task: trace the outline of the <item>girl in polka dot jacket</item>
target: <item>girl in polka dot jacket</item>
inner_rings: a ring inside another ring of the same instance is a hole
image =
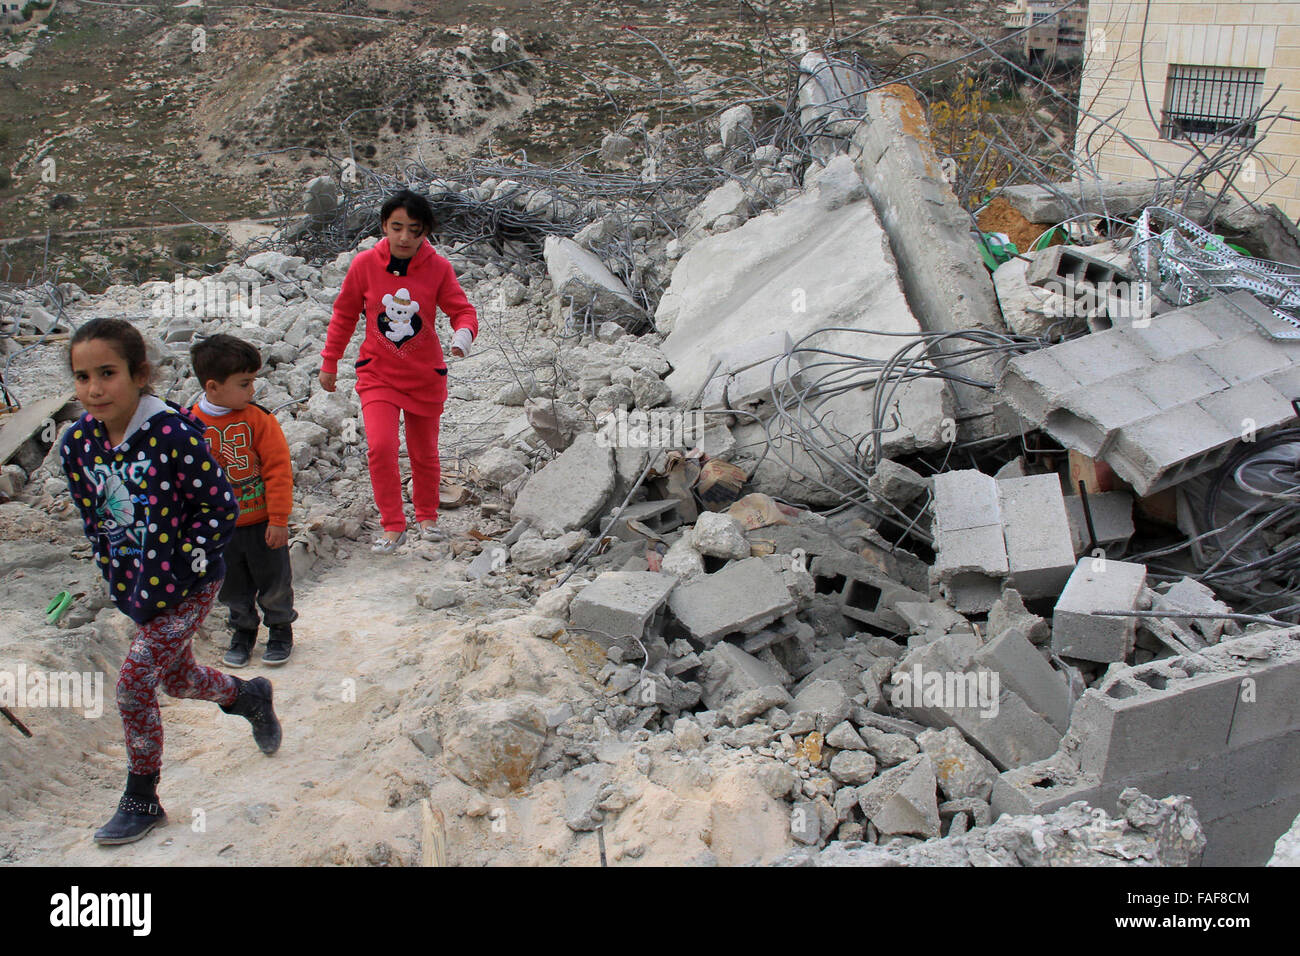
[[[120,319],[94,319],[79,328],[70,341],[70,360],[77,396],[87,412],[67,429],[61,443],[62,464],[98,564],[115,605],[138,625],[117,683],[117,704],[123,720],[128,758],[127,786],[116,813],[94,836],[99,844],[135,842],[167,819],[156,795],[164,743],[156,690],[158,686],[171,696],[215,701],[227,712],[249,719],[257,745],[268,755],[279,747],[281,731],[272,706],[272,686],[264,677],[247,682],[195,663],[190,641],[211,607],[225,572],[221,553],[234,528],[239,509],[227,477],[208,451],[202,427],[185,411],[150,394],[145,341],[132,324]]]

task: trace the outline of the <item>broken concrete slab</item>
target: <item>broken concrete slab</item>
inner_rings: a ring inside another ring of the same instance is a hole
[[[883,248],[886,239],[871,203],[864,198],[828,210],[829,192],[817,186],[782,205],[779,215],[769,211],[750,220],[738,229],[702,240],[681,258],[656,312],[656,328],[667,335],[661,347],[674,368],[667,380],[676,402],[689,400],[704,384],[712,356],[732,348],[738,342],[787,334],[794,343],[819,332],[803,345],[884,360],[898,347],[890,335],[866,336],[843,328],[914,334],[920,329],[910,312],[890,256],[862,256],[862,248]],[[938,443],[942,430],[942,389],[931,389],[931,383],[912,382],[900,394],[901,428],[885,436],[885,446],[892,450]],[[832,414],[847,423],[870,420],[872,393],[870,389],[845,389],[818,404],[818,420]],[[857,178],[847,157],[836,157],[817,182],[833,183],[832,168]],[[735,438],[741,447],[753,439],[738,428]],[[797,408],[790,411],[812,423],[810,412]],[[777,466],[782,474],[771,479],[786,481],[785,467]]]
[[[705,667],[702,701],[711,710],[720,710],[733,699],[747,692],[770,686],[787,686],[790,676],[779,669],[745,652],[733,644],[722,642],[700,655]]]
[[[552,537],[588,526],[598,515],[612,492],[615,475],[612,449],[601,446],[595,435],[587,433],[577,437],[571,446],[528,479],[518,496],[512,510],[513,520],[526,520],[544,536]]]
[[[1066,678],[1053,667],[1019,630],[1011,628],[1003,631],[976,651],[972,659],[974,664],[999,673],[1002,684],[1014,691],[1037,713],[1048,721],[1062,735],[1068,729],[1070,712],[1073,702]]]
[[[548,273],[553,285],[554,294],[564,300],[571,298],[575,309],[591,308],[598,321],[612,320],[628,328],[635,328],[649,323],[649,315],[634,299],[623,282],[613,275],[599,258],[570,239],[553,235],[547,235],[543,250]]]
[[[1171,180],[1106,181],[1099,180],[1086,182],[1075,181],[1040,185],[1016,185],[1002,188],[999,193],[1022,215],[1032,223],[1055,224],[1081,213],[1089,213],[1120,218],[1134,215],[1150,205],[1162,205],[1187,199],[1189,203],[1187,215],[1195,218],[1209,212],[1211,198],[1199,191],[1189,194],[1180,191],[1176,197],[1171,191]]]
[[[858,121],[864,106],[862,100],[864,87],[862,73],[842,61],[828,58],[820,52],[810,51],[803,55],[799,63],[797,102],[801,127],[809,136],[812,154],[822,164],[842,150]]]
[[[1078,563],[1058,601],[1053,615],[1052,648],[1061,657],[1100,662],[1122,662],[1132,650],[1136,636],[1137,619],[1133,617],[1113,617],[1095,616],[1090,612],[1099,610],[1124,611],[1136,609],[1146,584],[1146,565],[1105,559],[1083,558]]]
[[[859,789],[859,804],[864,814],[882,834],[912,834],[928,839],[940,836],[940,820],[936,795],[937,782],[934,767],[928,755],[923,754],[887,771]]]
[[[748,558],[730,563],[722,570],[684,582],[670,594],[669,607],[673,615],[697,640],[711,646],[727,635],[739,632],[748,633],[758,630],[795,608],[784,582],[761,558]]]
[[[911,89],[897,84],[871,91],[863,97],[866,120],[853,131],[854,160],[884,226],[910,304],[923,328],[932,332],[958,332],[977,328],[1004,330],[991,281],[971,234],[969,215],[956,200],[932,144],[922,108]],[[981,417],[992,428],[988,394],[967,385],[953,383],[959,407],[957,418],[967,432]],[[991,381],[996,380],[992,359],[961,365],[964,374]]]

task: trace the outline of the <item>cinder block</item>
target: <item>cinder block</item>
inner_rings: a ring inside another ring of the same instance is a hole
[[[1061,405],[1049,413],[1044,424],[1045,429],[1065,445],[1092,458],[1102,458],[1120,428],[1160,413],[1161,408],[1135,387],[1122,381],[1107,381],[1075,390],[1064,398]]]
[[[1083,383],[1068,366],[1059,361],[1054,354],[1055,347],[1017,356],[1007,363],[997,391],[998,397],[1027,420],[1040,426],[1051,410],[1059,405],[1065,396],[1079,388]]]
[[[682,517],[676,500],[656,500],[630,504],[622,511],[618,519],[608,532],[621,540],[632,541],[644,541],[645,537],[628,527],[628,521],[636,521],[658,534],[666,534],[682,524]]]
[[[1247,336],[1240,339],[1211,348],[1198,351],[1195,355],[1202,363],[1230,385],[1248,382],[1268,374],[1291,366],[1296,356],[1288,354],[1289,350],[1259,336]]]
[[[1016,693],[1037,713],[1048,721],[1057,731],[1064,733],[1068,727],[1072,698],[1064,675],[1056,671],[1019,630],[1012,628],[1003,631],[974,653],[973,663],[1000,673],[1003,685]]]
[[[934,499],[933,510],[936,529],[946,532],[1001,524],[1001,515],[997,480],[974,469],[942,472],[934,476]]]
[[[819,556],[814,560],[810,569],[821,593],[828,593],[838,587],[841,614],[851,619],[898,634],[906,634],[910,629],[908,622],[892,609],[896,602],[925,602],[927,596],[898,584],[872,567],[866,560],[847,552],[834,552]]]
[[[1030,708],[1020,696],[1011,690],[1002,690],[995,715],[977,708],[944,708],[950,725],[956,727],[1002,771],[1049,757],[1057,751],[1062,735]]]
[[[1124,490],[1088,495],[1087,501],[1097,539],[1097,545],[1106,550],[1129,541],[1134,533],[1133,510],[1133,496]],[[1064,500],[1071,529],[1072,542],[1076,556],[1085,555],[1089,542],[1089,535],[1082,499],[1079,495],[1067,495]]]
[[[1128,379],[1132,386],[1149,398],[1152,403],[1162,409],[1169,409],[1189,403],[1228,387],[1228,383],[1195,355],[1184,355],[1172,362],[1142,368],[1134,371]]]
[[[759,557],[732,562],[717,573],[702,575],[674,589],[669,597],[669,607],[674,617],[698,640],[709,646],[732,632],[752,633],[796,608],[782,579]]]
[[[635,639],[641,638],[648,624],[664,604],[677,582],[674,576],[651,572],[610,571],[603,573],[574,597],[570,605],[570,620],[575,626],[590,629],[589,638],[607,649],[616,644],[628,651],[635,649]]]
[[[1052,648],[1061,657],[1102,662],[1122,662],[1134,644],[1136,627],[1136,618],[1092,616],[1090,612],[1096,610],[1134,610],[1146,583],[1146,565],[1110,560],[1099,561],[1086,557],[1078,562],[1057,603],[1053,617]]]
[[[1085,335],[1054,346],[1049,349],[1055,359],[1085,386],[1096,385],[1114,377],[1132,373],[1149,366],[1150,362],[1143,352],[1128,341],[1124,329],[1116,329]]]
[[[1199,400],[1196,404],[1227,431],[1235,431],[1239,440],[1249,434],[1259,435],[1294,418],[1295,413],[1290,401],[1264,380],[1258,379],[1235,385],[1229,389]]]
[[[1075,559],[1060,484],[1055,474],[999,479],[998,486],[1011,585],[1025,597],[1054,597],[1065,585],[1074,567]]]
[[[1125,328],[1125,334],[1151,357],[1157,361],[1165,361],[1188,353],[1215,348],[1223,341],[1216,333],[1197,320],[1190,309],[1180,309],[1154,319],[1149,326]]]
[[[1196,404],[1188,404],[1171,409],[1122,429],[1106,459],[1107,463],[1143,497],[1161,489],[1195,476],[1220,464],[1240,435],[1227,429]]]
[[[1180,310],[1192,315],[1205,326],[1226,340],[1236,339],[1247,333],[1258,336],[1262,334],[1258,326],[1270,327],[1278,322],[1270,309],[1248,291],[1242,290],[1223,297],[1216,296]]]

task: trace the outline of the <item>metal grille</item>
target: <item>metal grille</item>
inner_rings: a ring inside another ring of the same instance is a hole
[[[1212,67],[1169,64],[1164,108],[1162,112],[1161,137],[1167,139],[1188,139],[1196,141],[1207,141],[1230,130],[1228,139],[1254,139],[1257,124],[1246,121],[1258,111],[1264,80],[1264,69]]]

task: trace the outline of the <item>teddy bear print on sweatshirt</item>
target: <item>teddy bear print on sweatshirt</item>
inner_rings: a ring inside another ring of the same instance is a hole
[[[401,288],[394,294],[385,294],[382,299],[383,309],[377,318],[377,323],[380,330],[394,345],[399,347],[418,333],[422,326],[422,320],[419,314],[419,303],[411,299],[409,289]]]

